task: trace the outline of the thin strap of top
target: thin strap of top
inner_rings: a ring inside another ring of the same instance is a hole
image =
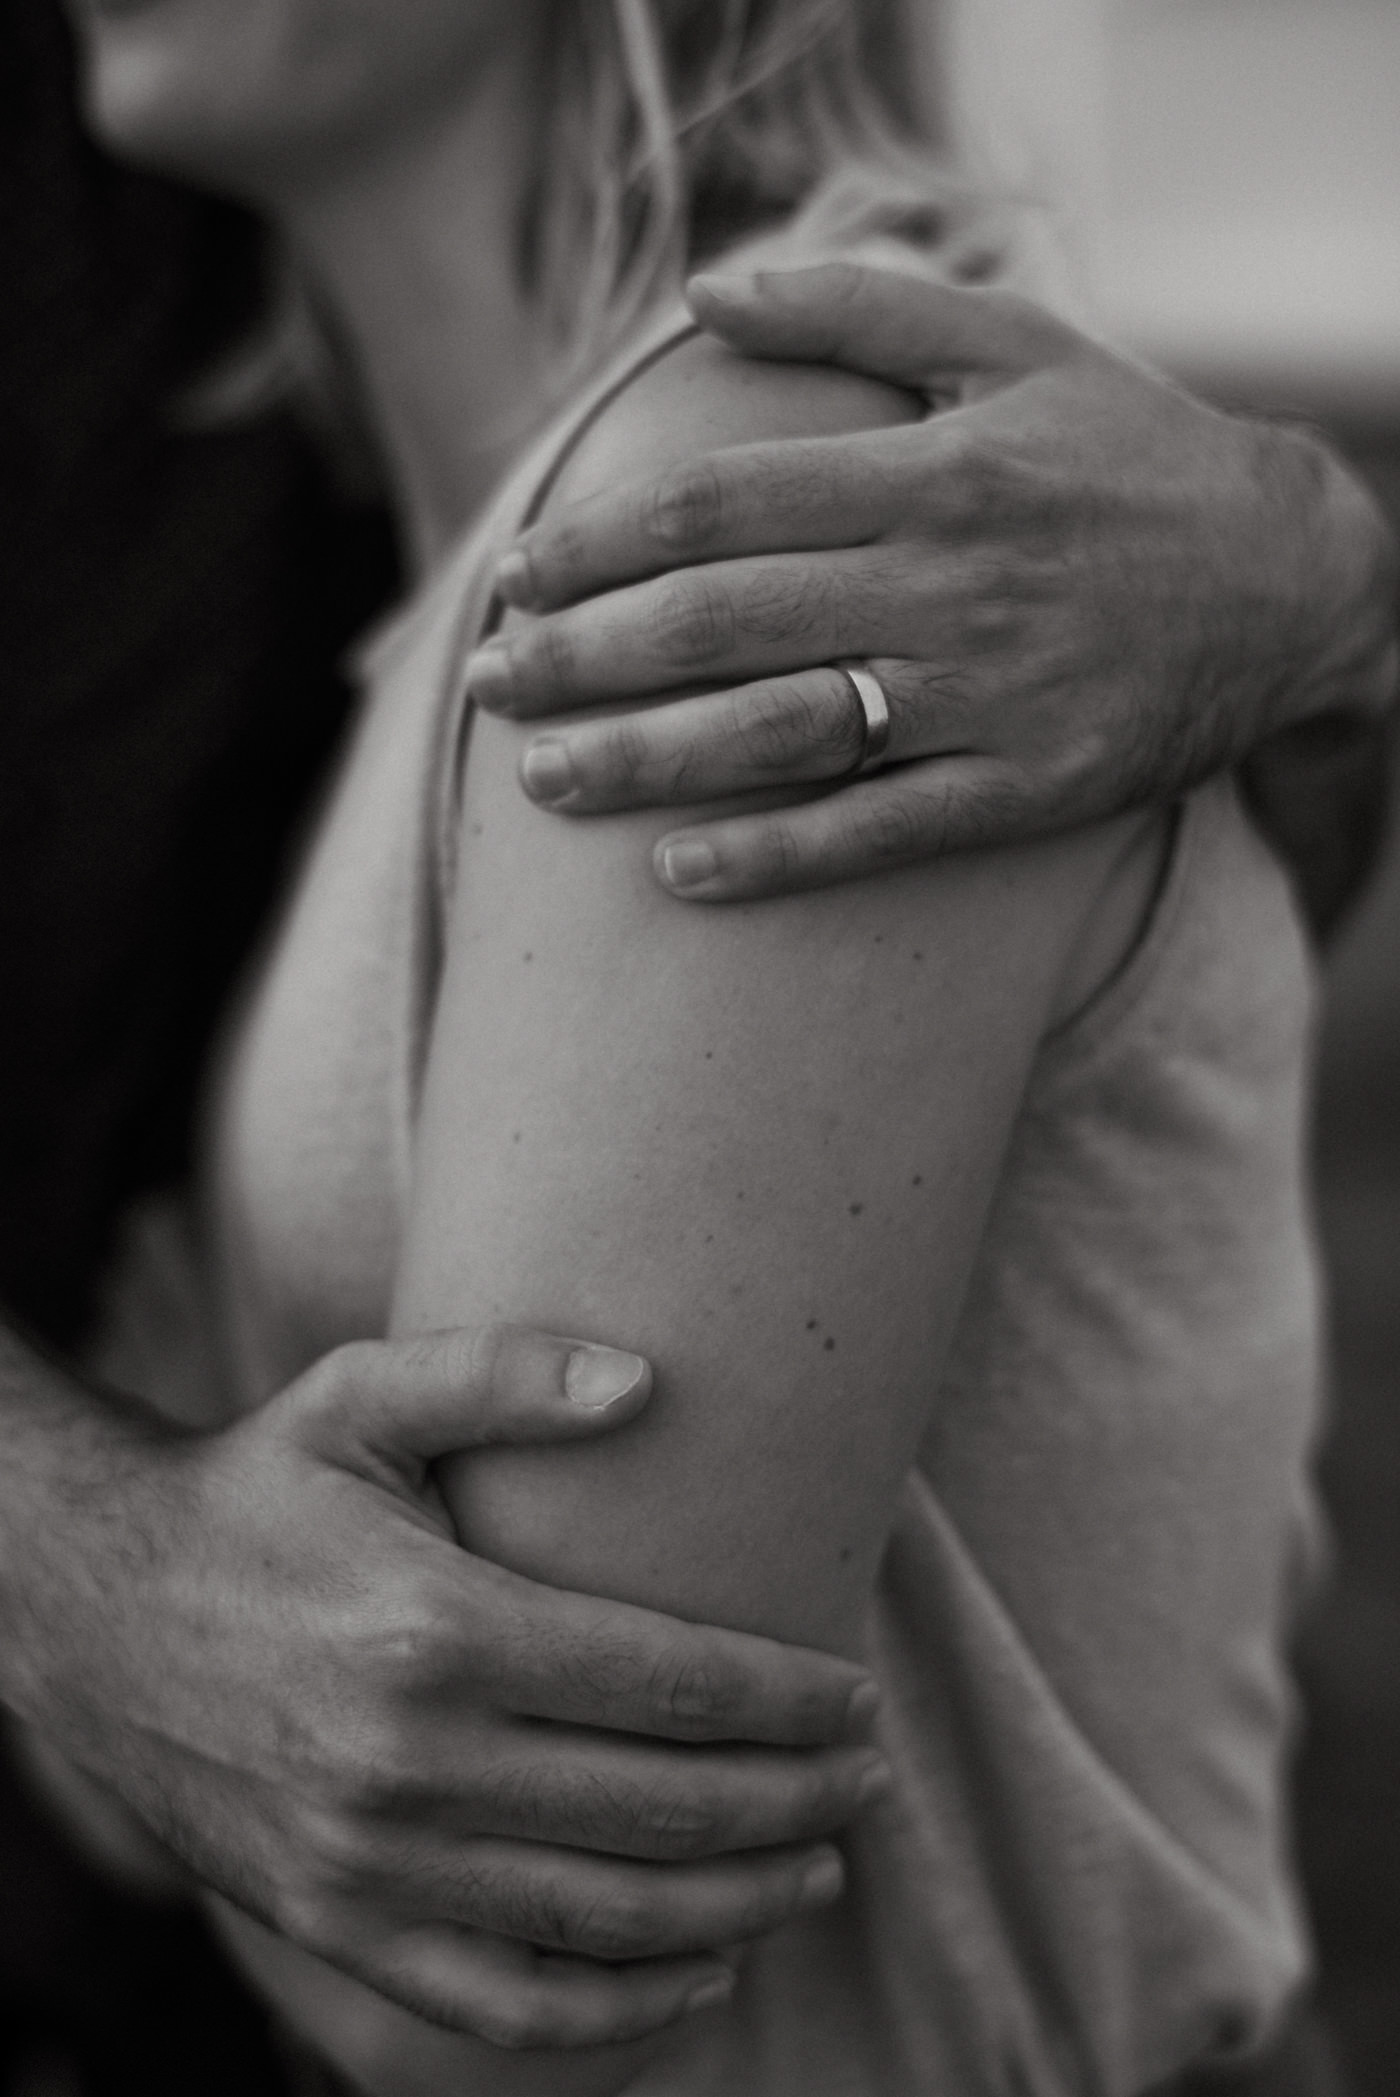
[[[587,435],[618,398],[639,378],[684,342],[698,336],[701,331],[695,321],[671,325],[660,340],[632,353],[620,370],[613,371],[575,413],[575,418],[562,435],[557,438],[523,511],[518,514],[514,533],[524,532],[537,521],[562,473]],[[499,626],[505,610],[504,602],[493,592],[477,637],[478,642],[490,636]]]
[[[440,701],[444,755],[438,825],[439,884],[444,900],[452,884],[462,775],[472,710],[462,691],[465,657],[499,628],[508,607],[491,586],[497,565],[512,540],[539,518],[558,479],[592,428],[634,381],[672,351],[701,332],[689,315],[670,313],[627,350],[533,447],[498,495],[485,520],[431,588],[426,609],[431,621],[437,602],[458,604],[443,662],[444,681]]]

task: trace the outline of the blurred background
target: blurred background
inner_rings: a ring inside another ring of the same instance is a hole
[[[1108,332],[1219,400],[1315,422],[1354,460],[1400,525],[1400,0],[953,0],[947,35],[963,144],[995,172],[1055,202],[1088,293]],[[1314,1138],[1323,1240],[1331,1280],[1335,1387],[1323,1472],[1337,1555],[1331,1588],[1307,1627],[1301,1656],[1310,1716],[1301,1760],[1302,1846],[1324,1960],[1324,1998],[1360,2097],[1400,2093],[1400,856],[1393,837],[1377,879],[1329,955]]]
[[[224,986],[276,885],[286,833],[335,741],[346,697],[328,668],[352,626],[393,584],[383,520],[329,487],[300,430],[275,421],[194,441],[172,439],[167,403],[252,304],[258,260],[237,216],[97,163],[76,134],[55,0],[0,0],[0,282],[28,287],[4,302],[0,383],[24,411],[4,417],[0,571],[0,949],[24,960],[37,925],[65,959],[19,1028],[0,1030],[0,1279],[36,1327],[62,1345],[84,1317],[83,1297],[52,1278],[95,1273],[114,1206],[184,1156],[197,1066]],[[1088,305],[1106,331],[1219,400],[1316,422],[1352,459],[1400,521],[1400,0],[906,0],[950,99],[959,145],[988,174],[1046,199],[1062,220]],[[1400,852],[1393,850],[1329,957],[1315,1132],[1321,1223],[1333,1295],[1335,1396],[1323,1476],[1336,1536],[1335,1578],[1309,1624],[1301,1657],[1310,1718],[1300,1765],[1304,1861],[1323,1951],[1324,1997],[1359,2097],[1400,2093]],[[266,2033],[230,2000],[221,1969],[157,1916],[135,1924],[28,1813],[0,1764],[0,2097],[236,2097],[280,2083]],[[21,535],[47,602],[7,559]]]

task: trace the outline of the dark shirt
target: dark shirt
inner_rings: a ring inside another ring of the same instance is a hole
[[[115,166],[86,142],[76,114],[68,33],[52,0],[0,0],[0,1306],[61,1347],[80,1337],[118,1214],[131,1196],[180,1174],[190,1157],[199,1076],[222,1005],[268,909],[301,813],[335,744],[347,699],[334,667],[343,645],[393,584],[382,519],[336,503],[313,448],[288,415],[218,434],[179,434],[173,410],[188,382],[247,326],[260,301],[261,235],[237,212]],[[285,2067],[273,2036],[190,1912],[158,1909],[124,1895],[66,1846],[0,1752],[0,2087],[74,2087],[86,2097],[277,2097]]]
[[[0,1300],[60,1345],[79,1336],[116,1214],[133,1193],[180,1172],[189,1148],[196,1080],[219,1009],[269,903],[297,817],[337,735],[346,699],[333,667],[343,642],[382,599],[391,579],[383,520],[336,503],[312,446],[288,414],[214,434],[180,434],[174,412],[183,389],[248,322],[260,294],[259,233],[238,212],[112,164],[86,141],[75,112],[68,33],[50,0],[10,0],[0,8],[0,985]]]

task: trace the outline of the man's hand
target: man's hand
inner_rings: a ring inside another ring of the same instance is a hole
[[[585,2044],[637,2036],[680,2016],[700,1989],[724,1990],[732,1972],[713,1952],[770,1929],[839,1891],[839,1858],[820,1839],[847,1821],[883,1772],[860,1738],[874,1688],[845,1662],[533,1585],[472,1556],[456,1541],[434,1481],[433,1460],[475,1445],[584,1437],[625,1424],[647,1402],[651,1377],[640,1358],[506,1328],[339,1349],[260,1412],[217,1436],[181,1436],[88,1398],[12,1346],[4,1362],[14,1425],[0,1556],[6,1701],[124,1799],[203,1880],[302,1945],[427,2018],[504,2043]]]
[[[751,355],[833,363],[908,387],[944,409],[919,424],[846,438],[737,448],[539,523],[506,558],[498,580],[509,603],[544,615],[477,652],[466,677],[480,704],[521,718],[697,684],[729,688],[613,717],[562,722],[527,745],[522,782],[540,806],[575,814],[648,804],[683,804],[796,782],[839,786],[796,805],[689,826],[657,844],[656,873],[680,897],[719,902],[848,878],[949,850],[1033,834],[1173,794],[1294,723],[1333,708],[1380,715],[1394,692],[1393,549],[1374,505],[1329,452],[1305,433],[1223,416],[1018,297],[845,265],[695,283],[696,315],[731,346]],[[840,786],[858,752],[861,722],[848,682],[824,664],[869,656],[891,702],[890,771]]]

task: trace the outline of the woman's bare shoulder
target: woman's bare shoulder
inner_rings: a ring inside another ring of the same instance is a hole
[[[688,336],[639,372],[592,424],[555,481],[547,507],[553,509],[633,480],[652,477],[724,447],[782,439],[818,438],[915,421],[925,412],[922,401],[894,386],[822,366],[765,362],[738,356],[708,336]]]
[[[589,429],[551,489],[549,506],[563,506],[635,481],[653,480],[727,446],[830,436],[909,423],[924,414],[924,403],[902,389],[823,366],[769,363],[737,356],[710,338],[696,334],[644,367]],[[942,880],[925,877],[926,901],[949,907],[949,892],[964,889],[983,898],[989,923],[995,920],[1008,886],[1021,892],[1029,915],[1047,911],[1047,935],[1059,920],[1065,937],[1065,970],[1049,1020],[1056,1025],[1088,1003],[1131,951],[1146,924],[1165,864],[1172,824],[1160,811],[1124,815],[1080,833],[993,855],[999,863],[999,879],[966,863],[945,866]],[[770,622],[803,615],[803,606],[782,591],[764,598],[757,610]]]

